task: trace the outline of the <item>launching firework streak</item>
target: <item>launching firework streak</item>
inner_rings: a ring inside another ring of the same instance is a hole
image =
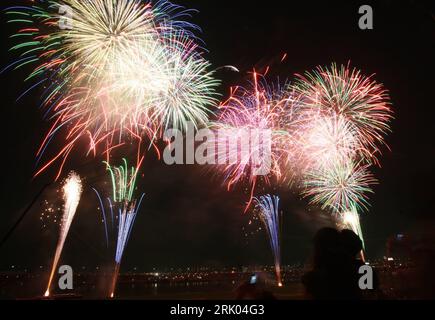
[[[64,211],[60,235],[57,246],[50,276],[45,295],[47,298],[50,294],[50,289],[51,285],[54,275],[56,269],[63,249],[64,244],[74,217],[81,197],[82,191],[82,183],[80,178],[75,172],[71,172],[65,183],[63,187],[63,195],[65,203],[64,206]]]
[[[267,195],[265,196],[261,196],[259,199],[255,198],[257,208],[259,209],[259,214],[260,218],[264,225],[268,233],[269,237],[270,245],[274,256],[275,268],[278,286],[282,287],[281,272],[280,240],[281,226],[281,216],[279,212],[279,196],[273,196]]]
[[[54,137],[64,133],[64,147],[36,173],[39,174],[57,160],[61,163],[59,174],[69,155],[78,142],[87,139],[89,143],[88,153],[105,154],[108,160],[110,151],[134,139],[139,145],[144,137],[152,142],[161,135],[161,131],[169,126],[184,129],[187,121],[192,121],[198,126],[208,122],[209,106],[215,103],[215,88],[218,83],[207,70],[210,65],[202,56],[192,32],[198,27],[181,20],[192,12],[165,1],[154,3],[142,0],[82,0],[47,1],[39,0],[33,5],[8,8],[9,22],[23,26],[14,36],[20,43],[11,49],[21,57],[5,69],[15,69],[29,65],[37,66],[26,80],[32,81],[33,85],[25,93],[38,86],[45,86],[43,106],[46,110],[45,115],[53,123],[38,152],[38,162],[42,158],[47,147]]]
[[[363,248],[365,248],[365,244],[363,235],[360,223],[360,218],[358,213],[356,209],[351,209],[353,210],[344,213],[340,215],[341,220],[341,224],[343,227],[351,230],[357,234],[361,240],[363,245]]]
[[[118,224],[117,241],[115,259],[115,268],[110,289],[110,297],[113,298],[115,293],[117,279],[124,251],[129,239],[132,229],[144,195],[143,194],[138,202],[133,199],[133,194],[136,187],[137,169],[133,168],[129,169],[128,166],[127,161],[123,158],[124,165],[117,167],[113,167],[107,165],[111,176],[113,191],[113,202],[118,212]]]
[[[283,165],[289,156],[291,140],[283,122],[282,114],[284,109],[288,107],[289,99],[285,98],[284,93],[279,87],[269,87],[265,81],[259,81],[259,75],[254,71],[251,85],[247,88],[238,87],[232,88],[230,97],[221,104],[218,121],[211,125],[218,132],[216,160],[227,184],[228,190],[234,185],[242,181],[249,181],[251,188],[251,201],[259,177],[268,184],[272,178],[278,181],[283,178]],[[250,206],[250,201],[246,209]]]

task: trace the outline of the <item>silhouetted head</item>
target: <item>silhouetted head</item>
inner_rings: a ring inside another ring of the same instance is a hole
[[[340,233],[336,229],[330,228],[323,228],[317,232],[314,238],[314,264],[317,266],[328,264],[332,264],[339,254],[340,253],[341,241]]]
[[[356,257],[355,256],[360,253],[363,248],[362,242],[360,238],[359,238],[357,234],[350,230],[342,230],[340,234],[344,253],[352,257]]]

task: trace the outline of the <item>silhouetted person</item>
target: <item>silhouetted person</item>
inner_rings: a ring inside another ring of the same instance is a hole
[[[348,230],[340,232],[332,228],[325,228],[318,231],[314,238],[314,246],[313,269],[304,275],[302,280],[309,298],[319,300],[358,300],[362,298],[362,292],[359,287],[359,278],[358,269],[364,262],[358,261],[356,257],[363,247],[361,241],[353,232]]]
[[[342,230],[340,233],[342,245],[345,254],[347,254],[350,258],[354,259],[355,257],[359,256],[363,248],[362,240],[353,231],[349,230],[345,229],[347,230]],[[364,264],[362,260],[356,259],[358,260],[363,264]]]

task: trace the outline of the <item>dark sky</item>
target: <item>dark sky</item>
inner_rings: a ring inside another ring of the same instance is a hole
[[[429,6],[431,1],[324,1],[264,1],[260,2],[219,0],[181,1],[176,2],[199,11],[192,20],[202,28],[202,36],[209,51],[207,57],[215,67],[233,65],[239,67],[240,73],[221,71],[216,74],[223,82],[219,92],[226,97],[230,85],[243,84],[248,70],[272,65],[272,75],[291,79],[294,74],[332,63],[350,63],[369,75],[376,73],[376,79],[388,88],[394,105],[395,119],[392,124],[393,133],[386,139],[392,151],[386,150],[381,158],[382,167],[374,170],[380,182],[370,200],[372,207],[361,219],[369,257],[377,257],[383,254],[386,239],[397,232],[410,232],[433,222],[434,216],[434,117],[434,62],[435,10]],[[242,229],[250,218],[242,213],[246,195],[242,188],[229,194],[219,181],[201,167],[191,166],[168,167],[150,156],[146,160],[138,186],[147,195],[124,256],[124,268],[138,267],[142,269],[206,265],[221,266],[271,263],[271,255],[265,235],[260,233],[245,239]],[[23,80],[28,70],[0,75],[2,94],[2,179],[0,236],[4,235],[27,205],[44,184],[53,180],[53,170],[34,180],[36,150],[48,126],[38,109],[41,91],[34,91],[16,103],[16,98],[26,89]],[[104,247],[104,233],[92,187],[103,189],[108,177],[100,159],[84,158],[80,149],[67,165],[66,172],[72,168],[86,177],[84,194],[61,260],[72,265],[105,265],[111,261],[113,252]],[[45,200],[54,201],[59,184],[53,183],[44,193],[0,252],[0,268],[6,268],[11,265],[36,266],[49,263],[57,241],[57,229],[53,226],[44,229],[39,219]],[[272,190],[281,196],[284,215],[282,246],[283,263],[304,262],[310,254],[310,240],[317,229],[331,222],[328,216],[313,208],[309,212],[307,203],[284,188]],[[361,31],[358,27],[358,7],[364,4],[372,4],[375,17],[373,31]],[[13,31],[1,15],[2,66],[13,60],[8,50],[12,43],[7,37]],[[277,64],[283,53],[289,54],[286,63]],[[2,1],[3,7],[25,1]]]

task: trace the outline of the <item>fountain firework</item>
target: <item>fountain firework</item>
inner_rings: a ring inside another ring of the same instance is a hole
[[[258,210],[260,218],[264,225],[268,233],[269,237],[270,244],[274,257],[275,269],[277,280],[278,286],[282,287],[281,270],[280,241],[281,225],[281,216],[279,212],[279,196],[274,196],[266,195],[259,198],[255,198],[256,206],[259,210]]]
[[[63,187],[63,196],[65,203],[60,236],[58,242],[55,254],[54,260],[47,287],[45,294],[47,298],[50,294],[50,289],[54,274],[60,258],[64,245],[67,236],[71,225],[75,215],[81,197],[82,191],[82,184],[80,176],[73,172],[71,172],[68,178],[67,178]]]
[[[127,160],[123,158],[123,165],[116,167],[112,167],[107,163],[107,168],[110,173],[113,191],[113,203],[115,204],[118,215],[118,220],[117,241],[115,259],[115,267],[110,288],[110,298],[113,298],[115,294],[116,285],[124,251],[130,237],[131,232],[144,195],[143,193],[139,201],[133,200],[133,194],[136,187],[136,181],[138,170],[133,167],[129,170],[128,167]]]

